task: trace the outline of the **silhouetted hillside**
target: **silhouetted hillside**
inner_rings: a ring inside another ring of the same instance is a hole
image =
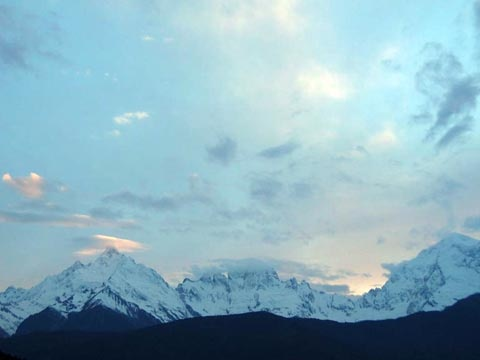
[[[41,359],[222,359],[407,359],[480,359],[478,336],[480,329],[480,295],[474,295],[441,312],[418,313],[404,318],[393,320],[346,323],[296,318],[286,319],[267,313],[253,313],[241,315],[187,319],[123,334],[59,333],[47,333],[13,337],[0,341],[0,348],[4,351],[25,357],[30,360]]]
[[[11,356],[11,355],[6,354],[2,352],[0,352],[0,360],[20,360],[19,358]]]
[[[97,306],[92,308],[72,313],[65,317],[55,309],[49,307],[44,310],[25,319],[19,326],[16,333],[18,335],[24,335],[32,333],[62,331],[102,332],[118,332],[129,331],[159,324],[157,320],[144,311],[138,311],[136,317],[130,317],[102,306]]]

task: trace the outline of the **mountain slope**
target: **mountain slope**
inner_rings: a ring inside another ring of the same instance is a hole
[[[323,320],[292,318],[284,318],[265,312],[224,316],[186,319],[163,324],[153,327],[123,334],[50,333],[11,337],[0,341],[0,350],[33,360],[52,359],[76,359],[99,358],[106,360],[139,358],[144,359],[270,359],[368,359],[456,359],[471,360],[480,358],[480,348],[477,343],[480,330],[480,293],[463,300],[441,312],[418,313],[400,319],[349,323],[339,323]]]

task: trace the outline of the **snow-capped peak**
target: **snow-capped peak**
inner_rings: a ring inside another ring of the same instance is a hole
[[[171,288],[157,272],[143,265],[137,263],[130,257],[122,254],[113,248],[107,248],[104,252],[90,263],[84,264],[78,261],[57,275],[49,276],[39,284],[28,290],[16,291],[10,290],[0,294],[0,327],[10,334],[14,332],[16,328],[26,317],[39,312],[47,307],[51,307],[63,314],[81,311],[85,306],[100,305],[130,316],[141,309],[160,321],[168,321],[189,316],[185,307],[175,289]]]
[[[381,289],[373,290],[363,296],[361,306],[369,309],[367,315],[372,309],[377,309],[376,316],[380,318],[385,317],[397,317],[420,311],[440,310],[467,296],[480,292],[480,241],[453,232],[434,245],[420,252],[414,259],[385,267],[390,271],[390,278]]]
[[[114,247],[109,246],[107,247],[106,247],[102,254],[99,256],[100,258],[105,257],[112,257],[117,256],[122,254]]]

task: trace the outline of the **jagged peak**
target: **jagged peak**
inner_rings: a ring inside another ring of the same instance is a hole
[[[78,260],[74,262],[70,267],[71,269],[75,269],[82,268],[85,266],[81,261]]]
[[[117,248],[111,246],[107,246],[100,256],[101,257],[110,257],[115,256],[122,255]]]

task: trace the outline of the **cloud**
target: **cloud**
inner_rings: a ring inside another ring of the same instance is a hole
[[[122,192],[106,196],[103,200],[108,203],[115,203],[139,208],[143,210],[168,211],[173,211],[185,206],[193,204],[210,204],[211,201],[209,197],[204,195],[191,193],[168,195],[157,197],[149,195],[137,195],[128,191]]]
[[[47,193],[67,192],[68,188],[65,185],[57,181],[46,181],[43,177],[36,173],[32,172],[28,176],[24,177],[14,177],[9,173],[5,173],[2,177],[3,182],[14,189],[22,195],[27,198],[38,201]]]
[[[305,96],[309,98],[327,98],[335,100],[343,100],[348,98],[353,92],[352,88],[345,75],[328,70],[318,65],[315,65],[299,74],[296,80],[299,91]]]
[[[471,114],[476,110],[478,97],[480,93],[480,75],[475,73],[466,74],[462,64],[455,55],[444,50],[440,44],[430,43],[425,46],[424,52],[429,56],[416,74],[416,84],[417,90],[426,96],[428,111],[423,111],[415,117],[415,123],[431,123],[425,136],[425,141],[434,142],[437,150],[442,150],[456,143],[472,130],[474,119]]]
[[[86,214],[57,214],[17,211],[4,211],[0,210],[0,223],[38,224],[43,225],[59,227],[76,228],[101,227],[122,228],[136,228],[138,226],[134,220],[126,219],[112,219],[97,217]]]
[[[46,201],[35,199],[29,200],[24,201],[12,206],[15,210],[22,211],[34,211],[44,213],[65,213],[66,209],[63,207],[55,203],[50,201]]]
[[[103,198],[103,202],[135,207],[143,210],[166,211],[175,211],[183,207],[197,204],[207,206],[212,205],[213,201],[211,197],[209,188],[207,184],[201,180],[197,174],[192,174],[189,179],[190,181],[190,187],[189,191],[183,193],[167,194],[158,197],[150,195],[138,195],[129,191],[125,191],[109,195]]]
[[[469,231],[480,231],[480,216],[471,216],[466,218],[463,225],[464,229],[468,230]]]
[[[210,261],[209,265],[201,266],[193,266],[191,272],[194,278],[199,278],[204,275],[223,273],[254,272],[276,271],[282,278],[295,278],[308,281],[316,285],[328,285],[324,282],[334,281],[351,277],[368,277],[370,274],[360,274],[350,271],[341,269],[335,271],[327,266],[316,264],[309,264],[288,260],[265,258],[258,259],[254,258],[248,258],[244,259],[217,259]]]
[[[272,159],[280,158],[288,155],[292,153],[300,147],[301,146],[297,143],[292,141],[287,142],[277,146],[267,148],[258,153],[259,156]]]
[[[220,207],[215,209],[215,216],[222,220],[233,221],[233,222],[245,220],[261,220],[264,216],[263,212],[259,209],[255,207],[243,207],[236,209],[232,210],[225,207]]]
[[[252,180],[250,184],[250,197],[256,200],[261,201],[265,203],[270,203],[278,197],[281,192],[283,188],[283,184],[279,181],[273,178],[269,177],[263,178],[257,178]]]
[[[393,129],[389,128],[385,128],[385,129],[377,133],[373,134],[369,140],[369,145],[375,147],[390,147],[396,145],[398,141],[397,136],[393,130]]]
[[[237,145],[235,141],[229,137],[225,137],[220,139],[215,145],[206,148],[207,153],[210,161],[217,162],[223,165],[227,165],[231,163],[235,157],[237,149]]]
[[[95,244],[94,246],[82,249],[74,253],[80,256],[90,256],[95,255],[102,252],[106,248],[114,248],[121,252],[129,253],[144,250],[145,246],[141,243],[133,240],[111,236],[98,234],[91,237],[91,239]]]
[[[14,178],[9,173],[5,173],[2,178],[3,182],[13,188],[24,196],[28,198],[35,199],[39,198],[43,196],[46,184],[44,178],[37,174],[32,171],[28,176],[24,177],[20,177]]]
[[[92,208],[89,212],[89,214],[93,217],[101,219],[120,219],[124,216],[123,215],[121,211],[117,211],[104,207],[94,207],[96,208]]]
[[[116,116],[113,118],[113,122],[118,125],[128,125],[132,123],[133,121],[146,119],[150,117],[149,113],[144,111],[139,111],[135,112],[127,112],[120,115]]]
[[[431,140],[437,137],[438,133],[453,124],[453,126],[444,136],[450,133],[449,138],[448,144],[456,137],[470,130],[470,125],[464,126],[465,119],[473,119],[464,115],[469,113],[476,108],[477,102],[477,98],[480,93],[479,78],[476,76],[469,76],[457,80],[451,83],[443,98],[440,103],[436,116],[436,121],[430,128],[426,136],[426,140]],[[438,147],[442,147],[442,139],[437,144]]]
[[[466,134],[472,130],[474,121],[473,117],[469,116],[466,116],[458,121],[458,123],[454,125],[438,140],[436,145],[437,149],[445,148],[458,141]]]
[[[425,61],[415,75],[415,85],[418,91],[427,96],[432,103],[439,101],[445,91],[450,85],[454,81],[463,74],[463,65],[453,53],[446,51],[439,43],[427,43],[424,47],[423,52],[427,57],[426,61]]]
[[[412,123],[417,124],[426,124],[430,123],[433,119],[433,115],[428,111],[425,111],[412,115],[411,119]]]
[[[39,58],[53,60],[57,62],[64,63],[65,61],[61,55],[52,49],[52,42],[58,41],[58,37],[60,32],[58,24],[53,20],[54,15],[42,18],[31,13],[22,11],[11,6],[0,4],[0,66],[22,69],[31,69],[32,60]]]

